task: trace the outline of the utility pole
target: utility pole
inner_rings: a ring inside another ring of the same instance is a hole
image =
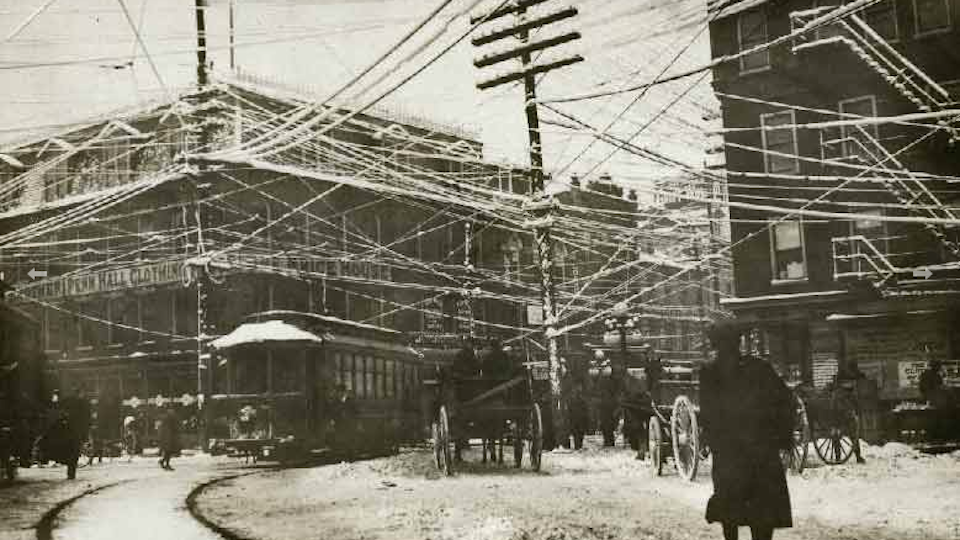
[[[212,323],[209,319],[209,297],[212,284],[208,272],[208,265],[205,259],[206,250],[204,232],[207,227],[208,213],[204,212],[203,203],[210,191],[206,160],[198,160],[196,164],[195,181],[193,186],[195,221],[197,225],[196,246],[197,260],[194,265],[197,293],[197,353],[198,413],[200,417],[200,432],[199,436],[202,450],[207,451],[209,444],[209,427],[211,419],[211,404],[206,402],[211,394],[212,386],[212,365],[209,344],[212,333]],[[205,11],[206,7],[206,0],[195,0],[196,27],[197,33],[197,83],[201,102],[206,99],[209,83],[207,68]],[[202,122],[199,134],[199,148],[203,151],[209,151],[212,140],[211,126],[206,122]],[[198,114],[204,118],[208,113],[202,109]]]
[[[236,0],[230,0],[229,5],[229,65],[231,72],[234,72],[236,67],[235,60],[235,20]]]
[[[533,218],[527,223],[534,229],[541,279],[541,290],[544,333],[547,344],[550,391],[550,403],[548,409],[550,431],[545,441],[545,448],[554,448],[559,441],[564,440],[563,408],[561,404],[561,367],[556,335],[557,319],[551,227],[557,204],[544,190],[542,148],[536,96],[536,75],[583,61],[582,57],[577,55],[545,63],[534,63],[531,54],[579,39],[581,35],[577,31],[534,41],[529,38],[531,30],[574,17],[579,11],[572,6],[541,15],[528,16],[527,9],[551,0],[514,0],[491,12],[471,18],[471,25],[513,15],[516,21],[512,26],[495,30],[472,39],[472,44],[478,47],[512,37],[519,41],[518,47],[478,57],[474,62],[475,67],[481,68],[520,58],[521,69],[477,83],[478,89],[483,90],[520,80],[524,82],[525,108],[530,149],[530,179],[531,199],[526,208]]]

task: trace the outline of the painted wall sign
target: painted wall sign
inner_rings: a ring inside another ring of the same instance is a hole
[[[165,261],[156,263],[124,268],[110,269],[84,274],[47,279],[37,285],[22,290],[23,294],[35,298],[50,298],[80,296],[178,282],[183,279],[184,267],[182,261]]]

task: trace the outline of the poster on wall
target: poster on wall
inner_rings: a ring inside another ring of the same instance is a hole
[[[900,388],[918,388],[919,380],[923,372],[927,369],[928,365],[926,361],[905,361],[898,364],[898,378]],[[960,387],[960,360],[942,362],[941,370],[940,372],[945,386]]]
[[[869,377],[876,376],[882,398],[916,398],[917,382],[929,359],[936,358],[945,361],[948,357],[948,330],[944,321],[930,318],[914,318],[904,321],[875,326],[848,329],[845,333],[846,356],[848,360],[855,363]]]

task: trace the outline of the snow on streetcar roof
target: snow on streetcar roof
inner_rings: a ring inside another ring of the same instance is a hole
[[[244,323],[231,332],[211,342],[211,347],[223,349],[245,344],[272,342],[305,342],[323,343],[323,339],[315,334],[301,329],[291,324],[276,320],[271,321]]]
[[[299,316],[306,317],[330,323],[383,332],[393,334],[403,334],[396,330],[336,317],[332,316],[313,313],[290,310],[271,310],[252,314],[247,318],[260,318],[285,315],[290,316]]]

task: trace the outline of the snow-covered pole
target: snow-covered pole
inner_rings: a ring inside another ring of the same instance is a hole
[[[512,0],[503,2],[493,11],[471,18],[471,24],[477,24],[511,15],[515,16],[514,25],[504,28],[499,28],[471,39],[474,46],[480,46],[515,37],[520,41],[519,46],[480,57],[474,60],[475,67],[481,68],[520,58],[522,69],[493,77],[476,85],[482,90],[521,80],[524,82],[526,115],[530,148],[530,181],[531,201],[527,208],[531,214],[530,226],[534,231],[540,270],[544,336],[547,344],[550,391],[550,429],[545,440],[545,448],[554,448],[558,442],[566,440],[562,415],[564,410],[561,404],[561,367],[557,339],[557,306],[554,281],[554,268],[551,229],[556,203],[545,193],[542,152],[536,93],[536,75],[583,61],[583,57],[576,55],[545,63],[534,63],[531,54],[580,39],[579,32],[569,32],[561,35],[530,41],[530,32],[550,24],[571,18],[579,14],[576,7],[566,7],[545,14],[528,16],[527,9],[551,0]]]
[[[207,174],[208,162],[202,159],[196,161],[196,170],[193,194],[195,198],[194,211],[197,230],[196,239],[197,260],[191,265],[197,293],[197,367],[199,438],[202,451],[207,451],[209,446],[209,427],[212,418],[210,405],[207,401],[211,393],[212,387],[211,351],[209,345],[212,328],[208,313],[209,297],[211,285],[209,273],[209,261],[206,261],[204,237],[208,216],[203,210],[203,201],[209,193],[210,186]],[[207,99],[207,89],[209,85],[208,68],[206,54],[206,33],[205,18],[206,0],[195,0],[197,40],[197,83],[201,99]],[[199,134],[198,148],[202,152],[210,151],[212,139],[211,126],[209,122],[203,122]],[[209,114],[207,109],[200,107],[197,114],[204,115]]]

